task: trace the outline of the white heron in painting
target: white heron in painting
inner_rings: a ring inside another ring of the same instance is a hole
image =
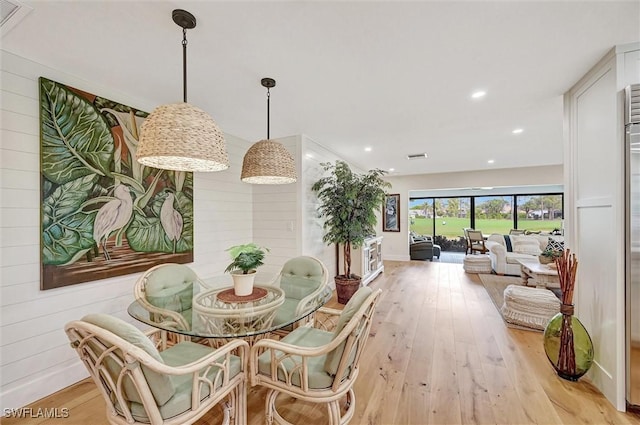
[[[175,253],[177,242],[180,238],[183,230],[183,218],[179,212],[174,208],[173,204],[175,198],[173,193],[169,193],[162,205],[160,213],[160,218],[161,224],[165,232],[171,241],[173,241],[173,253]]]
[[[115,199],[108,202],[99,209],[94,221],[93,238],[98,246],[102,245],[106,261],[111,259],[107,249],[107,241],[112,233],[124,227],[130,220],[133,210],[133,201],[128,187],[124,185],[120,184],[115,187],[114,192]]]

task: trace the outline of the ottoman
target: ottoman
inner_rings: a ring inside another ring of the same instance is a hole
[[[488,274],[492,272],[491,260],[489,256],[485,255],[466,255],[463,261],[463,267],[466,273],[475,273]]]
[[[547,324],[552,317],[559,312],[561,302],[554,293],[546,289],[530,287],[518,285],[508,285],[504,291],[504,303],[501,309],[502,316],[506,322],[534,329],[544,330]]]

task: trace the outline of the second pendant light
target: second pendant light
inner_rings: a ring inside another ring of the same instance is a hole
[[[251,146],[244,156],[241,177],[242,181],[253,184],[286,184],[293,183],[297,180],[295,163],[291,155],[281,143],[269,139],[270,135],[270,88],[275,87],[276,83],[274,79],[270,78],[262,78],[261,85],[267,89],[267,139],[258,142]]]

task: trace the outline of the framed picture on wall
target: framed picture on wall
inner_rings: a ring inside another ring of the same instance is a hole
[[[383,231],[388,232],[400,232],[400,220],[399,216],[400,212],[400,194],[390,194],[385,196],[382,218],[383,224]]]
[[[135,158],[141,127],[148,114],[132,107],[41,77],[39,81],[40,90],[41,188],[41,290],[49,289],[144,271],[158,263],[193,263],[193,173],[158,169],[141,165]]]

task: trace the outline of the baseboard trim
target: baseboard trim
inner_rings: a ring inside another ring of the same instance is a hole
[[[32,403],[80,381],[88,377],[88,372],[79,359],[76,363],[67,366],[50,374],[40,375],[31,381],[22,384],[10,389],[4,389],[0,394],[0,400],[2,400],[2,409],[15,409],[20,408]]]
[[[392,255],[388,256],[383,256],[383,261],[410,261],[410,256],[408,255]]]

